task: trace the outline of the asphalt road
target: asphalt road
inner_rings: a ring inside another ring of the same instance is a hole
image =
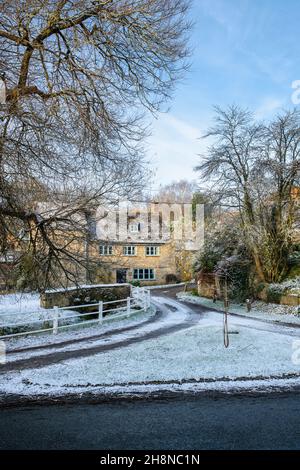
[[[296,394],[244,397],[232,396],[215,398],[204,396],[154,401],[119,402],[88,405],[59,405],[4,409],[0,410],[0,449],[107,449],[111,450],[156,449],[300,449],[300,395]]]

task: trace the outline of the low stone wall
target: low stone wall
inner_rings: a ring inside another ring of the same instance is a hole
[[[290,294],[291,295],[283,295],[280,300],[280,304],[283,305],[294,306],[298,306],[299,302],[298,296]]]
[[[198,295],[202,297],[210,298],[214,298],[214,294],[217,298],[222,298],[221,290],[220,281],[216,275],[215,277],[210,274],[200,273],[197,279],[197,285]],[[294,294],[282,294],[278,299],[277,304],[291,306],[300,306],[300,295]],[[268,285],[265,286],[261,291],[256,294],[257,299],[262,301],[268,303]]]
[[[216,298],[221,297],[221,290],[219,281],[217,277],[212,275],[212,274],[203,273],[199,273],[198,277],[197,278],[197,285],[198,295],[202,297],[211,298],[215,296],[218,297]]]
[[[84,305],[101,301],[105,302],[123,299],[131,296],[131,286],[128,284],[109,284],[105,285],[100,285],[80,286],[72,288],[45,291],[47,292],[41,294],[40,301],[41,308],[53,308],[54,306],[61,307]]]
[[[283,294],[278,300],[277,304],[291,306],[296,306],[300,305],[300,295],[298,298],[298,295],[294,294]],[[268,300],[267,285],[262,291],[257,294],[257,298],[265,302],[268,302]]]
[[[211,298],[213,298],[215,289],[215,286],[213,285],[206,284],[202,283],[198,283],[198,295],[202,297]]]

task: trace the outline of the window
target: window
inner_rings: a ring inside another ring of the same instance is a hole
[[[1,255],[0,260],[1,263],[14,263],[15,261],[15,255],[12,253],[8,253]]]
[[[20,230],[19,234],[19,238],[23,240],[21,241],[30,241],[30,234],[28,230],[27,232],[24,228]]]
[[[123,255],[128,256],[135,256],[136,254],[136,247],[134,246],[124,246],[123,249]]]
[[[138,223],[133,223],[129,225],[129,232],[132,233],[136,233],[140,232],[140,224]]]
[[[159,247],[157,246],[147,246],[146,249],[146,256],[159,256],[160,252]]]
[[[155,273],[154,269],[143,268],[141,269],[134,269],[133,272],[133,279],[138,280],[155,280]]]
[[[112,253],[113,249],[111,245],[100,245],[99,250],[99,254],[102,256],[112,255]]]

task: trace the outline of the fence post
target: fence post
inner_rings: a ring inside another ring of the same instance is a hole
[[[102,324],[103,320],[103,301],[99,301],[98,308],[98,319],[100,324]]]
[[[146,290],[144,287],[143,294],[143,309],[146,310],[148,306],[148,295]]]
[[[54,309],[53,326],[53,333],[55,336],[58,332],[58,322],[59,314],[59,310],[57,306],[54,306],[53,309]]]
[[[151,302],[151,293],[150,289],[148,289],[147,294],[147,304],[148,308],[150,308]]]
[[[126,309],[127,315],[130,315],[131,311],[131,298],[129,297],[127,297],[127,302]]]

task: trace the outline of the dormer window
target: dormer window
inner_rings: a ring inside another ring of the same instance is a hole
[[[140,232],[140,223],[132,223],[130,224],[129,225],[129,232],[132,233],[136,233]]]

